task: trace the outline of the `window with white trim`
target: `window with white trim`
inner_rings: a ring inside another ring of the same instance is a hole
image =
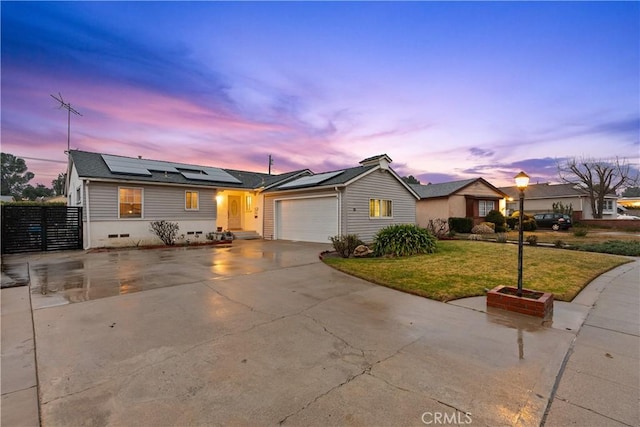
[[[481,217],[485,217],[490,211],[495,209],[495,202],[490,200],[480,200],[479,203],[479,216]]]
[[[611,199],[605,199],[603,202],[603,213],[606,212],[610,213],[614,212],[614,201]]]
[[[370,199],[370,218],[390,218],[393,216],[392,205],[392,200],[376,199]]]
[[[76,205],[80,205],[82,203],[81,194],[81,188],[80,186],[76,188]]]
[[[185,191],[185,210],[199,210],[199,193],[196,191]]]
[[[140,188],[119,187],[119,218],[142,218],[143,206],[143,190]]]
[[[248,213],[252,212],[253,208],[253,199],[251,195],[247,195],[245,198],[245,212],[249,212]]]

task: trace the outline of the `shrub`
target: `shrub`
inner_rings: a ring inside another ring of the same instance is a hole
[[[501,243],[506,243],[507,241],[507,234],[505,233],[498,233],[496,236],[496,242]]]
[[[426,229],[439,239],[447,238],[450,232],[448,223],[446,219],[440,218],[435,219],[430,219],[427,224]]]
[[[555,240],[553,243],[556,248],[564,248],[565,246],[565,244],[563,240],[557,239],[559,240]]]
[[[535,235],[531,235],[526,238],[527,243],[532,246],[536,246],[538,242],[538,237]]]
[[[588,229],[585,227],[581,226],[579,227],[575,227],[573,231],[573,235],[576,237],[586,237],[588,233]]]
[[[396,224],[384,228],[379,231],[374,238],[374,252],[376,256],[390,255],[393,256],[407,256],[421,254],[434,253],[436,250],[437,240],[429,231],[412,224]]]
[[[530,218],[528,219],[523,219],[523,231],[535,231],[537,228],[537,224],[535,220],[536,219]]]
[[[473,234],[492,234],[494,233],[494,229],[489,226],[488,225],[483,223],[475,226],[471,230]]]
[[[528,215],[525,213],[523,217],[523,231],[535,231],[537,228],[537,224],[532,216]],[[517,210],[512,216],[507,218],[506,220],[508,227],[514,230],[517,230],[519,226],[519,213]]]
[[[177,234],[179,227],[177,223],[175,223],[163,220],[158,221],[154,221],[150,223],[150,229],[155,235],[159,237],[162,242],[166,245],[174,245]]]
[[[500,212],[496,210],[490,210],[487,214],[484,221],[494,224],[494,230],[497,232],[502,232],[506,231],[505,223],[505,219],[504,215]]]
[[[355,234],[350,234],[346,235],[339,235],[330,237],[334,250],[343,258],[349,258],[353,253],[356,247],[364,243]]]
[[[448,220],[449,229],[454,231],[458,233],[470,233],[473,226],[473,222],[472,218],[467,217],[463,218],[461,217],[450,217]]]
[[[572,245],[568,248],[576,250],[612,254],[618,255],[633,256],[637,257],[640,256],[640,241],[626,241],[615,240],[598,243],[580,243]]]

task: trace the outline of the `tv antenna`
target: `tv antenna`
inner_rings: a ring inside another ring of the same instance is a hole
[[[73,108],[70,103],[64,102],[62,95],[59,92],[57,97],[51,94],[50,96],[54,99],[60,103],[59,109],[65,108],[68,112],[68,126],[67,145],[67,149],[66,153],[68,154],[70,150],[70,121],[71,113],[74,113],[76,115],[81,116],[83,115]]]

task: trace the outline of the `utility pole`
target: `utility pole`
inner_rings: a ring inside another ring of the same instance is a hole
[[[50,96],[61,104],[60,105],[59,108],[65,108],[68,112],[68,132],[67,145],[67,149],[66,153],[68,154],[70,150],[70,120],[71,112],[79,116],[83,115],[77,111],[72,107],[70,103],[66,103],[63,99],[61,94],[59,92],[58,97],[51,95]]]
[[[273,164],[273,159],[271,155],[272,154],[269,154],[268,161],[268,174],[271,175],[271,167]]]

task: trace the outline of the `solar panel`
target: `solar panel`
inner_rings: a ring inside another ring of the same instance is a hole
[[[280,185],[279,188],[288,188],[318,184],[336,176],[344,172],[343,170],[340,171],[330,172],[313,175],[309,176],[305,176],[284,184]]]
[[[206,167],[202,167],[166,162],[143,159],[128,158],[103,154],[102,157],[109,169],[113,173],[117,173],[146,176],[152,176],[151,171],[181,173],[185,178],[193,180],[214,182],[237,183],[242,182],[220,168]]]
[[[141,167],[144,167],[149,170],[152,171],[168,172],[179,173],[174,164],[169,164],[171,163],[149,160],[139,159],[138,161]]]
[[[149,171],[145,169],[127,167],[125,166],[113,165],[109,167],[112,173],[117,173],[135,175],[146,176],[150,176],[152,175]]]
[[[119,157],[106,155],[102,155],[103,159],[112,173],[117,173],[138,175],[145,176],[151,176],[151,173],[145,168],[141,167],[134,162],[129,161],[134,159],[130,159]]]
[[[240,181],[226,172],[222,170],[214,170],[214,168],[206,168],[207,173],[200,173],[180,172],[185,178],[193,180],[205,181],[214,182],[237,183],[242,183]]]

